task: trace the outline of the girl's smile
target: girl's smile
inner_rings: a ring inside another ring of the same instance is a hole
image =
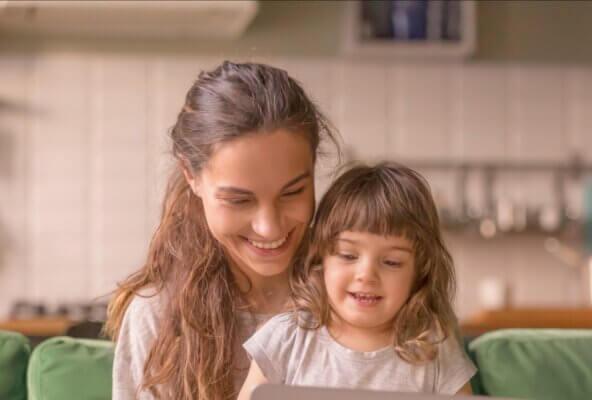
[[[371,307],[376,305],[384,298],[381,296],[375,295],[371,293],[357,292],[348,292],[348,293],[356,304],[361,307]]]

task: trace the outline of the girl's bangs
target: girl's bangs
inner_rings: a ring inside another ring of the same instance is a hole
[[[341,232],[346,231],[368,232],[374,234],[384,236],[404,236],[411,241],[415,239],[412,233],[417,231],[418,227],[412,214],[400,199],[396,191],[390,191],[382,185],[373,185],[369,182],[352,193],[343,193],[337,200],[328,217],[330,239],[332,239]]]

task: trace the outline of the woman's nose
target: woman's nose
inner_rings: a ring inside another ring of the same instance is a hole
[[[274,240],[282,238],[285,233],[283,228],[282,215],[280,208],[274,205],[275,206],[262,207],[258,210],[252,222],[252,229],[258,236],[265,239]]]

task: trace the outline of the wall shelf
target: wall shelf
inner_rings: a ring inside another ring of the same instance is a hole
[[[414,8],[413,2],[391,1],[347,1],[345,6],[343,51],[346,55],[372,58],[403,59],[460,59],[468,57],[476,50],[476,6],[473,0],[442,2],[429,0],[425,2],[417,2],[417,7],[425,7],[421,10],[411,10],[409,5]],[[455,6],[457,17],[447,19],[445,7]],[[441,26],[453,25],[455,32],[452,36],[445,33],[452,30]],[[417,19],[419,13],[420,29],[415,29]],[[373,18],[367,19],[369,13]],[[444,21],[449,21],[447,25]]]

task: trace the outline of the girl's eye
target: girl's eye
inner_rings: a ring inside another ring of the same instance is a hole
[[[385,259],[384,264],[390,267],[396,268],[401,266],[402,264],[401,262],[393,260],[386,260]]]
[[[283,196],[287,197],[297,195],[303,192],[304,191],[304,187],[301,187],[301,188],[288,192],[283,193],[282,196]]]
[[[346,253],[340,253],[336,254],[342,259],[348,261],[353,261],[357,259],[357,258],[354,254]]]

